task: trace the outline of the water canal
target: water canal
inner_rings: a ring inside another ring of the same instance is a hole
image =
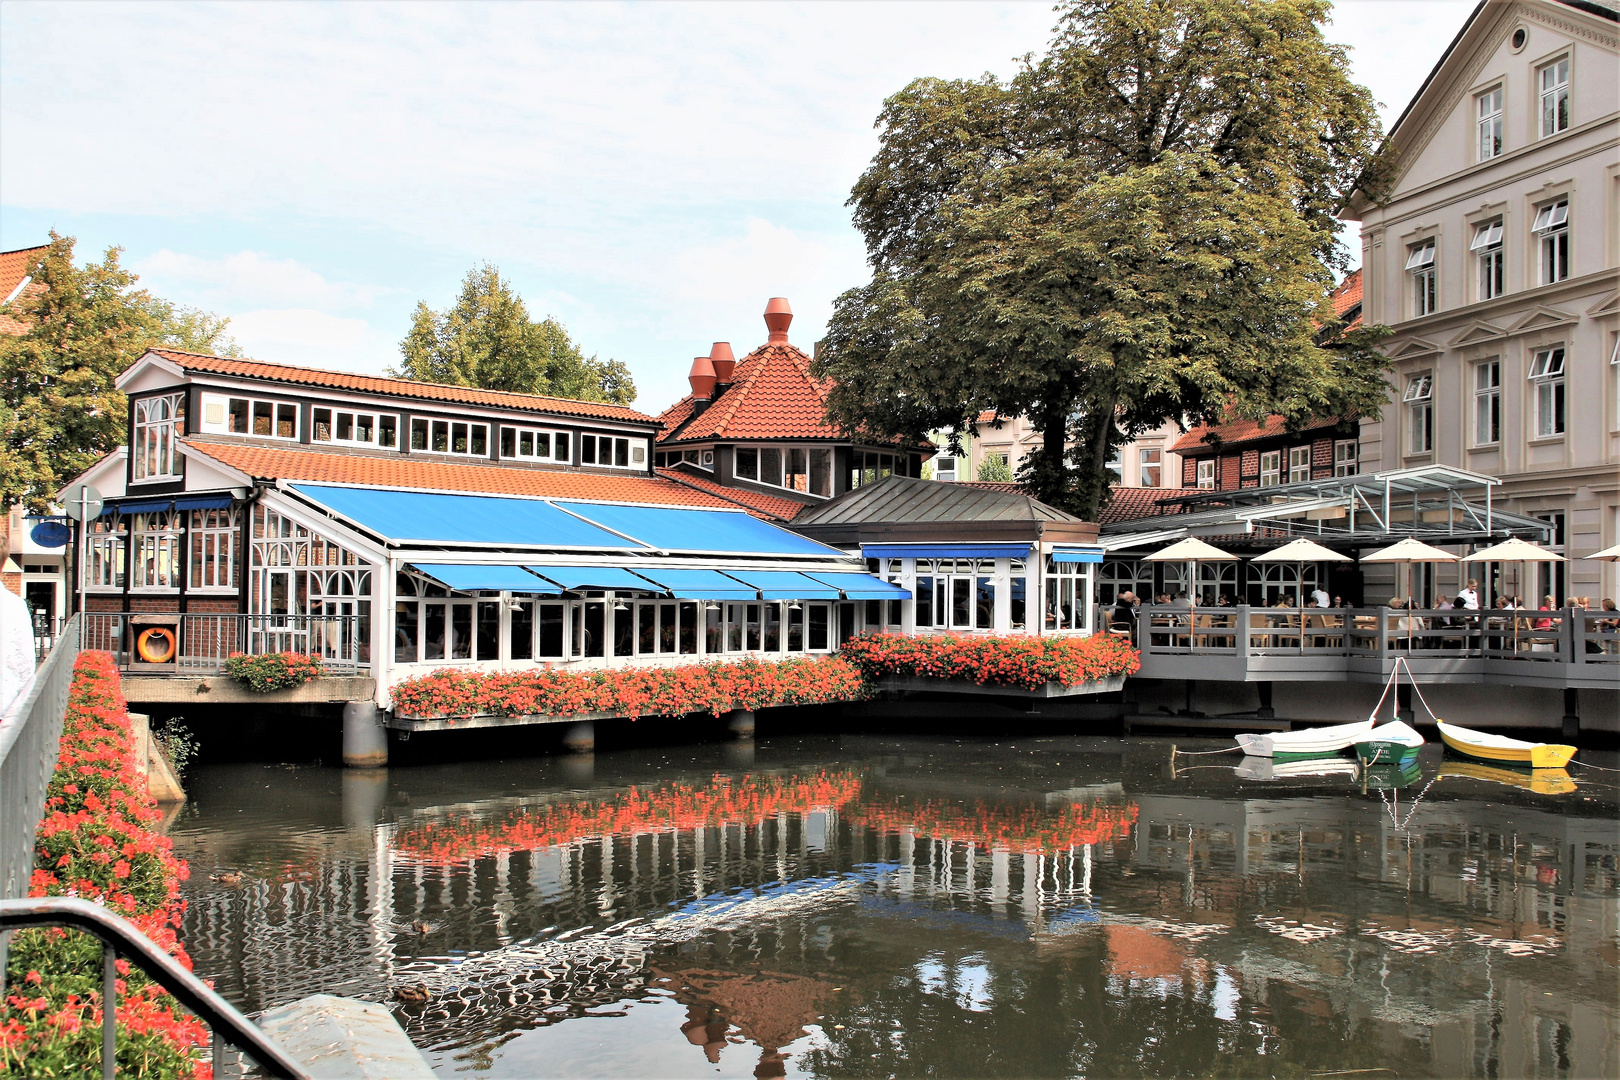
[[[1346,774],[1262,780],[1236,775],[1232,757],[1186,758],[1172,775],[1169,740],[1065,738],[985,741],[820,737],[358,772],[318,767],[212,765],[193,770],[192,799],[170,830],[192,869],[183,937],[200,973],[248,1012],[320,991],[394,1002],[393,1011],[442,1076],[1226,1076],[1591,1077],[1620,1075],[1620,847],[1615,786],[1600,781],[1527,787],[1527,777],[1461,765],[1426,747],[1418,776],[1386,776],[1364,791]],[[1183,750],[1221,746],[1182,738]]]

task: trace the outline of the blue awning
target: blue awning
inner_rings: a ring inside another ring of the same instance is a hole
[[[789,556],[823,556],[842,553],[786,529],[779,528],[743,512],[673,507],[588,503],[558,500],[556,505],[600,525],[662,550],[719,554],[773,554]]]
[[[672,596],[683,599],[751,601],[758,598],[757,590],[715,570],[655,567],[647,569],[638,568],[637,573],[654,581],[668,589]]]
[[[530,547],[638,550],[640,545],[565,512],[545,501],[505,497],[370,489],[314,484],[295,484],[293,490],[383,538],[398,542],[474,545],[494,547]]]
[[[1100,547],[1094,548],[1072,547],[1068,548],[1054,548],[1050,554],[1052,561],[1058,563],[1099,563],[1103,561],[1104,553]]]
[[[848,600],[898,600],[911,598],[911,592],[899,586],[866,573],[846,572],[803,572],[806,576],[839,589]]]
[[[136,499],[118,502],[114,508],[118,514],[127,516],[142,513],[168,512],[175,500],[171,497]]]
[[[637,590],[656,593],[663,591],[652,582],[627,570],[614,567],[533,565],[526,567],[564,589],[573,590]]]
[[[233,496],[228,492],[216,492],[181,495],[174,499],[175,510],[225,509],[231,507],[234,501]]]
[[[862,556],[873,558],[1027,558],[1031,547],[1029,543],[988,542],[976,543],[972,542],[952,543],[937,542],[933,543],[920,543],[874,544],[862,546]]]
[[[728,575],[759,590],[762,600],[808,599],[813,600],[836,600],[841,598],[838,589],[800,573],[789,571],[725,571]]]
[[[525,593],[556,595],[560,590],[555,586],[519,566],[497,565],[414,563],[416,569],[453,590],[460,591],[507,591]]]

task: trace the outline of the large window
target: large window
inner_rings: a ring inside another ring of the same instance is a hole
[[[171,589],[180,586],[180,518],[177,512],[166,511],[133,515],[132,525],[134,574],[131,584],[133,589]]]
[[[398,417],[394,414],[383,414],[320,406],[312,409],[310,438],[312,442],[330,442],[349,445],[394,448],[398,446]]]
[[[126,582],[126,518],[110,512],[91,521],[86,531],[87,563],[85,584],[88,589],[122,589]]]
[[[1539,209],[1532,225],[1532,230],[1538,237],[1540,283],[1549,284],[1564,280],[1570,276],[1570,240],[1568,216],[1568,199],[1563,199],[1543,206]]]
[[[500,430],[500,457],[506,459],[571,463],[571,437],[569,432],[503,426]]]
[[[210,433],[245,435],[284,440],[295,440],[299,437],[297,405],[291,403],[206,393],[201,396],[203,415],[201,430]]]
[[[851,456],[851,464],[848,485],[852,488],[874,483],[895,473],[897,469],[904,470],[905,457],[888,453],[868,452],[853,450]],[[762,475],[766,474],[766,450],[760,449],[760,470]],[[744,475],[740,470],[745,450],[738,449],[739,475]],[[828,479],[830,484],[831,471],[829,458]],[[761,479],[767,483],[772,481]]]
[[[1289,470],[1288,479],[1290,483],[1309,481],[1311,477],[1311,465],[1312,449],[1309,445],[1290,448],[1289,453]]]
[[[476,457],[487,457],[489,453],[488,437],[489,425],[482,423],[471,423],[418,417],[412,419],[410,449],[414,451]]]
[[[1433,446],[1433,422],[1432,373],[1410,376],[1402,399],[1408,413],[1408,453],[1415,454],[1432,452]]]
[[[1358,451],[1358,441],[1354,439],[1335,440],[1334,447],[1334,476],[1340,477],[1357,475],[1359,470]]]
[[[1212,490],[1216,488],[1216,460],[1211,458],[1197,460],[1196,469],[1196,484],[1199,489]]]
[[[1493,221],[1476,226],[1470,249],[1476,256],[1478,271],[1478,299],[1485,300],[1494,298],[1504,293],[1505,279],[1505,262],[1503,246],[1503,221],[1499,218]]]
[[[1503,147],[1503,88],[1499,85],[1476,96],[1478,143],[1478,160],[1485,161],[1501,154]]]
[[[1534,387],[1535,434],[1539,438],[1552,437],[1564,434],[1566,413],[1565,392],[1565,351],[1563,346],[1555,346],[1535,352],[1528,378]]]
[[[177,478],[182,475],[183,458],[178,449],[178,438],[185,433],[185,394],[168,394],[139,399],[134,404],[134,428],[131,446],[134,480],[141,480]]]
[[[248,586],[250,652],[286,650],[308,652],[328,659],[363,665],[370,663],[371,567],[360,556],[261,502],[252,509]]]
[[[833,450],[825,447],[737,447],[734,459],[734,472],[737,477],[769,485],[821,496],[830,496],[832,492]],[[865,454],[865,458],[870,459],[870,471],[863,477],[861,468],[852,468],[851,485],[858,486],[862,482],[869,483],[892,474],[896,465],[892,455]],[[854,456],[858,462],[863,457],[858,451]]]
[[[1474,368],[1474,445],[1479,446],[1491,445],[1500,442],[1501,418],[1501,365],[1497,359],[1478,363]]]
[[[190,588],[195,589],[237,589],[239,582],[239,520],[235,509],[192,510],[188,529],[190,550],[189,567]]]
[[[1268,451],[1260,454],[1260,486],[1274,486],[1281,483],[1281,451]]]
[[[1060,563],[1048,557],[1045,567],[1045,582],[1046,590],[1044,624],[1047,631],[1089,631],[1091,626],[1091,563]]]
[[[1408,256],[1405,267],[1411,277],[1412,287],[1412,317],[1420,317],[1432,313],[1438,309],[1436,257],[1436,241],[1431,238],[1412,245],[1408,250]]]
[[[1139,449],[1141,477],[1141,487],[1160,487],[1162,480],[1162,450],[1156,447]]]
[[[1570,59],[1567,55],[1542,66],[1537,73],[1540,90],[1540,133],[1543,138],[1565,130],[1571,126],[1570,91]]]
[[[621,468],[644,468],[646,463],[646,449],[645,440],[602,434],[581,434],[579,438],[579,464]]]
[[[918,559],[916,565],[914,617],[918,629],[963,630],[995,628],[996,560],[952,559]],[[1022,562],[1018,560],[1016,572],[1022,579]],[[898,576],[898,572],[890,572],[891,581]]]

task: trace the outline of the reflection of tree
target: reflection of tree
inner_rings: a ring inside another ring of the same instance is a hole
[[[783,1076],[787,1070],[780,1049],[805,1036],[807,1027],[818,1022],[823,1002],[833,998],[834,986],[822,979],[777,972],[737,972],[697,969],[653,971],[656,983],[667,981],[678,1002],[689,1006],[682,1032],[693,1045],[702,1046],[709,1062],[717,1064],[733,1025],[741,1036],[761,1047],[761,1058],[753,1073],[760,1078]]]

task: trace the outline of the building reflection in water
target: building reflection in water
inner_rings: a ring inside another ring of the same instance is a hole
[[[306,809],[307,827],[267,810],[257,831],[197,815],[177,828],[178,846],[195,863],[184,937],[200,971],[250,1011],[320,990],[386,1001],[400,987],[424,985],[428,1001],[395,1006],[412,1039],[449,1067],[502,1072],[524,1039],[565,1022],[673,1001],[669,1036],[693,1056],[685,1071],[748,1056],[754,1076],[917,1070],[918,1062],[945,1061],[967,1073],[1194,1072],[1217,1058],[1453,1075],[1615,1075],[1620,1064],[1616,1011],[1618,855],[1612,806],[1594,818],[1525,794],[1514,806],[1471,794],[1427,801],[1404,823],[1376,793],[1352,798],[1324,785],[1279,798],[1253,798],[1254,786],[1184,796],[1162,778],[1127,789],[1118,781],[1023,792],[935,782],[937,771],[883,760],[596,789],[590,776],[571,777],[549,794],[469,798],[390,795],[400,777],[342,773],[340,806]],[[232,889],[207,880],[211,866],[245,868],[247,884]]]

